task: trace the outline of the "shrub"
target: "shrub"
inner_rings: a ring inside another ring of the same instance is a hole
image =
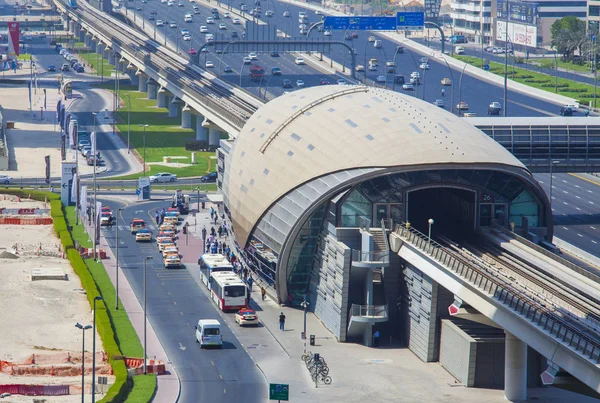
[[[192,140],[185,143],[185,149],[188,151],[205,151],[208,147],[208,142],[206,141],[196,140]]]

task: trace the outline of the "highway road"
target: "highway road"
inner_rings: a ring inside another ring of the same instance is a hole
[[[122,217],[118,219],[119,233],[119,262],[139,301],[143,304],[143,258],[148,255],[154,258],[147,263],[147,311],[149,320],[176,370],[181,382],[180,402],[264,402],[267,394],[267,386],[263,376],[230,328],[228,322],[223,320],[216,307],[208,298],[206,291],[199,286],[190,273],[191,270],[198,270],[198,266],[194,264],[184,268],[167,270],[162,266],[162,260],[155,243],[139,244],[128,230],[128,225],[134,217],[146,219],[150,228],[156,236],[156,226],[152,222],[152,212],[157,209],[170,206],[166,201],[155,201],[139,204],[125,205],[124,203],[100,198],[104,205],[108,205],[115,213],[118,208],[123,208]],[[199,319],[217,319],[221,321],[224,344],[224,349],[200,349],[195,340],[195,325]],[[103,231],[110,248],[116,249],[116,226],[110,229],[104,227]],[[250,332],[257,329],[244,329]]]

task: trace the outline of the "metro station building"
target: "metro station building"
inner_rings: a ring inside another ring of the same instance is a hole
[[[439,336],[441,322],[454,296],[391,251],[387,235],[396,226],[408,223],[426,235],[429,231],[455,239],[476,233],[478,229],[495,224],[542,239],[551,239],[553,229],[548,199],[531,172],[508,151],[478,129],[449,112],[411,96],[373,87],[333,85],[308,88],[281,96],[263,106],[251,117],[235,140],[222,141],[218,154],[218,184],[223,196],[225,209],[231,220],[236,244],[254,270],[273,288],[280,302],[297,306],[306,298],[310,308],[340,341],[355,341],[370,345],[373,328],[381,329],[381,337],[406,344],[424,361],[438,360],[439,344],[427,341]]]

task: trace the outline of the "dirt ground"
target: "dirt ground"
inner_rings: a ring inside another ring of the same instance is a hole
[[[0,360],[20,364],[30,361],[32,354],[36,355],[36,363],[45,368],[52,365],[72,367],[66,369],[78,372],[81,365],[82,331],[75,327],[76,322],[85,325],[92,324],[92,314],[79,280],[60,250],[60,240],[55,236],[52,225],[36,226],[0,225],[0,256],[17,248],[18,259],[0,258],[0,302],[4,307],[0,312],[2,327],[0,334]],[[48,402],[71,402],[80,401],[81,375],[71,376],[41,376],[29,375],[11,376],[9,365],[0,371],[0,384],[73,384],[78,390],[73,391],[76,395],[56,397],[42,397]],[[69,280],[31,280],[31,273],[33,268],[49,268],[62,269]],[[0,197],[0,207],[15,208],[45,208],[44,203],[29,201],[16,202]],[[4,402],[33,402],[32,396],[13,396],[0,400]],[[89,329],[86,333],[86,351],[92,352],[92,333]],[[97,336],[97,351],[102,351],[101,339]],[[92,359],[90,353],[86,359],[86,368],[92,368],[87,361]],[[72,356],[72,363],[65,362],[68,354]],[[88,378],[86,390],[92,387]],[[36,366],[27,366],[27,371]]]

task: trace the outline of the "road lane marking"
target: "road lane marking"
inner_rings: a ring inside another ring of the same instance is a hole
[[[558,116],[557,114],[548,112],[544,110],[538,108],[534,108],[529,105],[524,104],[517,102],[509,100],[509,102],[522,107],[525,108],[535,111],[548,116]]]
[[[595,204],[595,203],[591,201],[588,202],[593,205]]]
[[[579,237],[583,237],[583,235],[579,233],[577,234]]]
[[[563,180],[562,181],[563,183],[567,183],[567,181]]]
[[[580,211],[582,210],[578,207],[576,207],[576,210]]]
[[[177,305],[176,301],[173,301],[174,304]]]
[[[563,226],[562,229],[563,227],[563,229],[568,231],[568,228]]]
[[[581,187],[578,185],[577,185],[573,185],[577,188]]]
[[[223,379],[222,375],[220,374],[219,376],[221,380]]]
[[[585,181],[589,183],[593,184],[597,186],[600,186],[600,183],[584,177],[580,175],[572,173],[569,173],[569,175]],[[589,193],[592,193],[592,191],[588,190]]]
[[[563,204],[568,205],[568,203],[563,201]]]
[[[568,192],[564,190],[563,189],[563,193],[568,194]]]
[[[596,228],[594,226],[590,226],[591,229],[596,230]]]
[[[594,240],[590,240],[592,241],[592,243],[596,244],[598,243]]]
[[[183,316],[183,314],[184,313],[180,312],[181,316]]]
[[[581,199],[581,197],[579,196],[574,196],[578,199]]]
[[[214,361],[211,360],[211,364],[214,366],[215,366]]]

